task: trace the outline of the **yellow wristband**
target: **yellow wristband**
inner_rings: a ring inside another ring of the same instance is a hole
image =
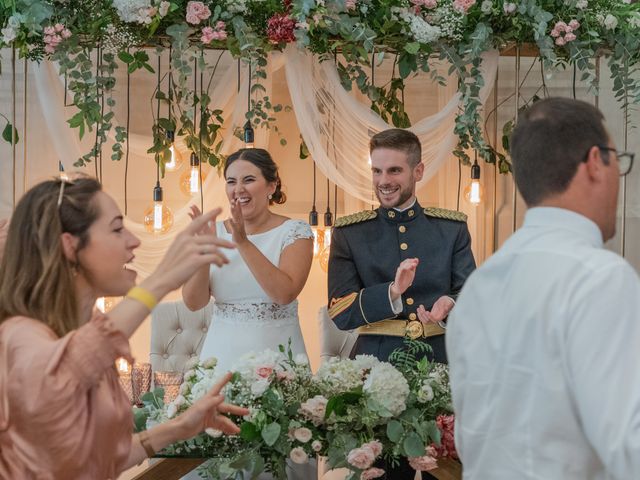
[[[152,446],[150,442],[150,437],[148,431],[144,430],[138,434],[139,441],[145,452],[148,458],[154,457],[156,453]]]
[[[154,294],[147,290],[141,287],[137,286],[130,289],[126,296],[131,299],[135,300],[141,303],[150,311],[157,305],[158,301]]]

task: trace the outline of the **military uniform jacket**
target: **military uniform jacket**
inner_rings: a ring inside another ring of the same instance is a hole
[[[464,213],[435,208],[424,209],[416,202],[414,206],[402,212],[382,207],[340,218],[333,229],[328,274],[329,314],[339,329],[350,330],[385,319],[417,320],[416,310],[421,304],[429,311],[434,302],[444,294],[456,299],[466,279],[476,267],[471,248],[471,241]],[[400,263],[407,258],[419,258],[419,263],[413,283],[402,296],[402,312],[397,315],[393,313],[389,297],[389,289]],[[384,360],[396,349],[404,344],[403,338],[383,335],[360,335],[351,354],[370,354]],[[425,339],[432,346],[435,361],[446,362],[444,334]]]

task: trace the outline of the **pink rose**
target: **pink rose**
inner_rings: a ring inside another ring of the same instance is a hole
[[[55,52],[55,48],[52,45],[48,44],[46,44],[44,49],[46,53],[51,54],[53,54]]]
[[[272,366],[261,366],[256,369],[256,373],[259,377],[264,378],[269,378],[273,372],[273,370],[274,370]]]
[[[328,400],[324,397],[320,395],[317,395],[301,404],[299,411],[304,417],[312,421],[316,426],[322,424],[324,420]]]
[[[62,32],[64,29],[64,25],[60,23],[56,23],[54,27],[56,32]]]
[[[465,13],[477,2],[474,0],[454,0],[453,3],[453,8],[459,12],[461,13]]]
[[[373,440],[369,442],[362,445],[363,448],[370,448],[376,458],[381,455],[381,454],[383,450],[383,446],[381,442],[377,440]]]
[[[363,471],[360,477],[361,480],[368,480],[378,478],[384,475],[385,473],[386,472],[382,469],[378,468],[370,468],[364,471]]]
[[[438,453],[438,457],[449,457],[454,459],[458,459],[458,455],[455,447],[454,432],[455,419],[454,415],[441,415],[436,418],[436,422],[441,434],[441,442],[440,446],[434,446]],[[560,36],[556,41],[559,39],[565,40]]]
[[[209,8],[203,2],[197,1],[189,1],[187,5],[186,14],[186,18],[187,22],[196,25],[202,21],[207,19],[211,16],[211,12]]]
[[[348,455],[347,460],[349,464],[359,469],[364,470],[370,468],[373,463],[375,459],[375,455],[371,449],[367,447],[362,447],[351,450]]]
[[[569,23],[569,28],[570,26],[572,30],[576,30],[580,27],[580,23],[575,19],[572,19]]]
[[[408,459],[410,465],[414,470],[419,471],[429,471],[438,468],[437,460],[434,457],[427,455],[419,457],[411,457]]]
[[[356,9],[356,0],[346,0],[345,2],[345,6],[347,10],[351,10],[352,11]]]
[[[565,41],[568,42],[576,40],[577,37],[576,36],[574,33],[566,33],[564,37]]]
[[[210,44],[214,39],[214,33],[215,33],[212,27],[206,27],[202,29],[200,41],[204,44]]]
[[[322,449],[322,444],[320,441],[316,440],[314,440],[311,445],[313,451],[318,452]]]
[[[72,34],[70,30],[65,28],[61,33],[62,38],[67,39],[70,37],[71,37]]]
[[[48,26],[44,28],[44,34],[47,35],[55,35],[56,33],[55,28],[52,26]]]
[[[221,31],[219,30],[224,30],[226,29],[226,25],[224,21],[219,20],[219,21],[216,22],[216,27],[215,25],[216,30]]]
[[[565,37],[559,37],[555,39],[555,44],[559,46],[563,46],[567,43],[566,42],[564,38]]]
[[[293,437],[297,440],[302,443],[306,443],[310,441],[312,437],[312,432],[308,428],[302,427],[300,428],[296,428],[293,432]]]

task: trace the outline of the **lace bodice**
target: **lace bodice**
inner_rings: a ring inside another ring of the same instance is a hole
[[[211,290],[216,304],[235,304],[239,303],[252,304],[273,304],[273,302],[260,286],[237,250],[226,250],[225,254],[230,262],[222,267],[212,266],[210,270],[210,280]],[[266,232],[249,236],[250,241],[274,264],[278,267],[282,251],[297,240],[312,238],[313,234],[309,225],[305,222],[298,220],[288,219],[280,225]],[[217,235],[221,238],[231,240],[231,234],[227,232],[223,222],[216,222]]]

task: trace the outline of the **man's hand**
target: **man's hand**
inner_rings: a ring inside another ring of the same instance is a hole
[[[391,300],[394,301],[398,299],[412,284],[415,277],[416,269],[419,262],[418,258],[409,258],[401,262],[396,272],[395,279],[390,288]]]
[[[427,311],[422,304],[420,305],[417,310],[418,317],[423,324],[432,323],[436,324],[446,318],[455,304],[452,298],[445,296],[441,296],[433,305],[431,310]]]

